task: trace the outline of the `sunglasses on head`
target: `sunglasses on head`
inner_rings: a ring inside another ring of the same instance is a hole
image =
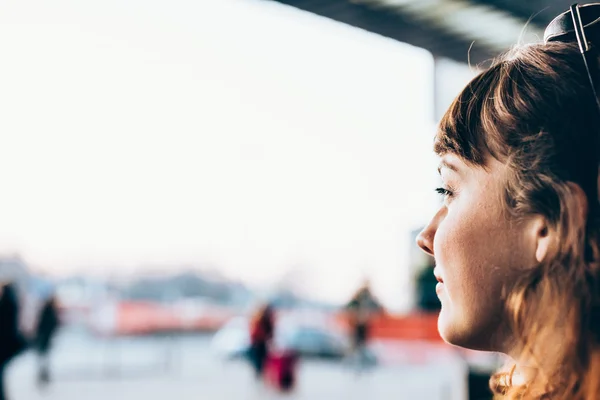
[[[598,53],[594,46],[590,41],[588,37],[592,30],[596,33],[600,31],[600,3],[593,3],[591,4],[581,5],[575,4],[571,6],[569,10],[561,14],[552,20],[546,28],[544,34],[544,43],[556,41],[563,42],[577,42],[582,55],[584,64],[590,81],[591,89],[600,112],[600,100],[597,95],[596,84],[599,80],[598,61]]]

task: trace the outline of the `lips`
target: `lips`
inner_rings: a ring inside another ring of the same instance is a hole
[[[445,290],[445,286],[440,270],[436,267],[433,272],[435,277],[438,282],[436,285],[436,292],[441,301],[444,296]]]

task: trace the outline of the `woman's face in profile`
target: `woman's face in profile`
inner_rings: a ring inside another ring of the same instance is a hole
[[[439,170],[443,186],[439,190],[443,196],[443,202],[429,223],[420,234],[417,240],[420,247],[436,259],[435,275],[442,283],[438,285],[437,292],[443,306],[438,321],[439,332],[446,341],[459,346],[481,350],[504,351],[509,338],[503,289],[512,285],[523,267],[535,265],[535,241],[528,233],[527,224],[509,219],[502,200],[505,194],[506,166],[494,159],[490,159],[485,168],[468,164],[455,155],[447,154],[441,157]]]

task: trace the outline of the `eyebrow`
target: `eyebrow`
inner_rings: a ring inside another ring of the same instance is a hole
[[[449,161],[445,160],[442,160],[439,165],[437,170],[440,175],[441,173],[442,168],[446,168],[458,173],[459,172],[459,168],[453,163]]]

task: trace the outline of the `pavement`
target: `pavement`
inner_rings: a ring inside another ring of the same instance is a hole
[[[264,399],[325,400],[340,399],[351,400],[416,399],[439,400],[466,400],[464,364],[447,362],[414,365],[403,363],[376,368],[360,375],[343,363],[302,361],[298,373],[298,384],[293,393],[283,395],[255,381],[248,365],[238,361],[227,361],[219,358],[210,350],[210,336],[190,336],[116,339],[112,338],[98,339],[82,333],[68,332],[58,337],[51,361],[53,380],[50,386],[42,390],[35,385],[36,356],[28,352],[13,361],[6,374],[9,400],[109,400],[132,399],[151,400],[168,399],[247,400]]]

